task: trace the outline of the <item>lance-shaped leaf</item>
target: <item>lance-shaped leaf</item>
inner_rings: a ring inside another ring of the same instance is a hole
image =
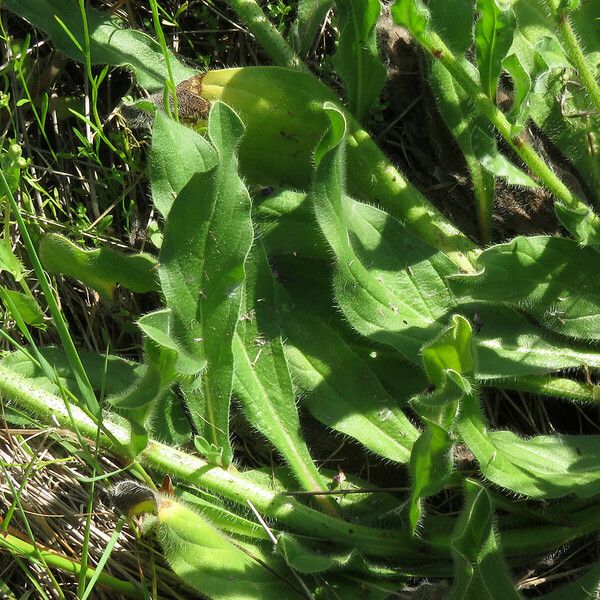
[[[471,331],[468,322],[462,316],[454,315],[450,325],[442,334],[423,349],[423,360],[428,378],[437,389],[431,394],[423,394],[412,399],[410,403],[413,408],[422,418],[425,424],[424,431],[413,446],[409,468],[412,482],[412,487],[409,508],[409,527],[413,536],[421,518],[423,498],[437,493],[442,490],[451,477],[453,466],[453,431],[460,401],[465,393],[471,393],[470,383],[458,373],[472,371],[474,363],[471,348]]]
[[[471,396],[465,396],[457,428],[462,438],[478,461],[483,475],[495,484],[517,493],[540,499],[551,499],[574,494],[579,497],[590,497],[600,492],[600,458],[598,450],[600,446],[600,436],[588,435],[562,435],[540,436],[524,439],[508,431],[489,432],[476,399]]]
[[[86,6],[86,14],[90,40],[90,51],[92,63],[128,67],[132,69],[139,85],[150,91],[162,91],[165,83],[169,78],[164,58],[159,43],[143,32],[123,27],[96,10]],[[80,61],[84,60],[83,47],[85,43],[83,24],[80,11],[70,0],[6,0],[5,7],[47,33],[58,48],[70,57]],[[176,84],[195,74],[194,70],[184,65],[169,51],[169,59]]]
[[[494,246],[484,251],[477,260],[483,271],[473,276],[457,275],[451,279],[451,286],[458,293],[478,299],[501,302],[524,307],[526,311],[554,331],[578,338],[596,340],[600,339],[600,285],[596,276],[600,269],[600,254],[588,247],[582,247],[573,240],[546,236],[531,237],[518,237],[507,243]]]
[[[311,491],[326,490],[325,482],[313,462],[301,432],[292,381],[285,356],[282,342],[274,281],[262,243],[257,243],[246,262],[245,302],[233,345],[235,365],[234,391],[241,400],[244,412],[250,423],[268,439],[281,454],[304,489]],[[320,497],[322,506],[330,512],[337,513],[335,505],[329,498]]]
[[[477,481],[467,480],[465,484],[465,505],[457,522],[452,537],[451,545],[455,566],[454,584],[449,596],[450,600],[517,600],[521,598],[511,581],[501,553],[494,527],[493,507],[487,490]]]
[[[333,63],[345,86],[350,110],[359,121],[363,120],[378,98],[386,77],[386,69],[379,58],[375,28],[380,13],[381,3],[377,0],[336,0],[338,25],[340,32],[336,52],[333,58]]]
[[[513,378],[523,375],[540,374],[583,365],[591,367],[600,367],[600,352],[587,345],[574,343],[532,323],[530,318],[510,307],[489,302],[464,302],[457,311],[476,325],[475,339],[478,359],[475,368],[476,379],[485,380],[500,378]]]
[[[213,105],[208,121],[208,134],[219,156],[218,165],[211,170],[195,174],[175,200],[166,223],[163,244],[161,250],[159,276],[169,315],[170,335],[180,354],[188,358],[187,363],[196,369],[186,374],[196,378],[188,394],[192,414],[202,437],[223,449],[225,463],[231,459],[229,440],[229,408],[233,377],[233,338],[240,311],[244,277],[244,263],[253,239],[249,195],[237,172],[236,148],[243,133],[243,125],[235,113],[222,102]]]
[[[341,141],[345,130],[345,122],[343,114],[330,105],[327,112],[332,120],[332,129],[317,152],[322,158],[316,173],[311,197],[318,223],[335,256],[336,268],[334,279],[335,296],[344,314],[352,326],[367,337],[393,346],[412,362],[417,362],[420,348],[442,329],[440,319],[453,303],[442,277],[456,270],[450,260],[407,232],[405,228],[391,216],[377,209],[352,201],[344,193],[343,145]]]
[[[481,85],[488,97],[495,103],[498,83],[503,61],[512,43],[516,22],[515,15],[510,3],[505,0],[477,0],[477,8],[480,14],[475,27],[475,45]]]
[[[314,417],[326,425],[356,439],[370,450],[388,459],[404,463],[408,461],[412,444],[418,436],[417,431],[383,387],[369,367],[327,323],[311,314],[295,310],[285,316],[284,329],[287,337],[286,352],[294,380],[307,395],[302,401]]]
[[[540,72],[539,57],[547,63],[546,68],[551,70],[538,83],[538,93],[531,94],[530,116],[575,167],[591,194],[597,201],[600,197],[600,157],[595,140],[600,123],[600,115],[589,110],[589,101],[585,86],[570,83],[578,78],[575,70],[569,68],[565,73],[565,67],[568,63],[556,36],[555,22],[547,8],[545,0],[517,0],[513,5],[519,24],[511,51],[517,55],[523,67],[534,81]],[[597,32],[600,15],[600,4],[596,2],[585,2],[570,18],[582,47],[590,64],[597,64],[600,56],[600,37]]]
[[[477,126],[471,131],[471,146],[477,159],[486,170],[496,176],[506,180],[508,184],[535,188],[539,187],[535,181],[520,169],[514,165],[498,150],[495,138],[491,134]]]

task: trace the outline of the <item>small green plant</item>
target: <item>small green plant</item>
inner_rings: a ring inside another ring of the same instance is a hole
[[[598,3],[515,0],[397,0],[390,10],[395,22],[408,30],[427,58],[425,69],[441,115],[463,156],[472,182],[481,246],[472,241],[401,174],[361,124],[378,101],[386,73],[374,37],[381,6],[376,0],[299,3],[289,43],[254,2],[228,1],[277,66],[240,67],[196,73],[168,50],[156,1],[150,4],[158,43],[141,32],[123,28],[81,3],[77,16],[64,0],[5,0],[6,7],[48,32],[57,48],[85,64],[94,99],[110,65],[128,67],[151,96],[136,105],[151,114],[152,128],[148,166],[157,253],[126,253],[104,248],[87,250],[54,233],[37,232],[34,240],[16,200],[25,164],[14,144],[6,153],[0,179],[6,222],[0,265],[23,289],[0,288],[0,298],[26,341],[0,360],[0,388],[9,420],[21,412],[42,423],[53,422],[122,457],[147,487],[143,531],[153,530],[174,573],[192,589],[211,598],[388,598],[412,578],[451,578],[450,599],[525,598],[512,573],[600,530],[600,436],[589,432],[545,431],[532,416],[530,430],[512,431],[485,403],[492,390],[502,390],[507,403],[519,390],[534,394],[540,408],[548,397],[597,406],[597,387],[591,379],[600,368],[599,321],[599,164],[597,141],[600,121]],[[137,364],[111,353],[78,352],[46,272],[75,278],[110,300],[118,284],[134,293],[154,292],[154,310],[135,315],[145,359]],[[490,246],[497,182],[551,194],[564,236],[521,236]],[[411,482],[403,490],[377,488],[356,473],[333,472],[320,464],[303,428],[306,412],[325,431],[351,440]],[[332,64],[344,87],[344,101],[303,63],[325,14],[333,5],[339,34]],[[254,428],[280,458],[267,469],[244,468],[232,443],[231,413]],[[600,570],[591,564],[579,578],[539,598],[576,600],[599,592]],[[580,181],[576,189],[565,184],[535,140],[534,124],[556,146]],[[30,290],[23,265],[11,249],[7,232],[19,230],[48,308],[49,319]],[[47,566],[79,572],[81,597],[88,597],[96,580],[123,592],[123,585],[88,569],[48,557]],[[28,328],[53,326],[63,347],[39,347]],[[176,481],[176,498],[152,490],[152,475],[167,473]],[[9,536],[0,545],[29,560],[41,558]],[[88,125],[112,151],[98,111],[93,110]],[[277,19],[287,18],[288,5],[277,5]],[[500,90],[510,95],[509,107],[498,101]]]

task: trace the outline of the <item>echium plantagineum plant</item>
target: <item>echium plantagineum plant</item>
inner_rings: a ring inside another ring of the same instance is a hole
[[[20,326],[38,368],[34,373],[17,350],[0,362],[0,392],[23,411],[77,430],[131,460],[134,473],[168,473],[187,490],[187,500],[152,493],[149,510],[171,568],[194,589],[212,598],[385,598],[410,578],[452,578],[449,599],[522,598],[513,579],[514,570],[600,529],[600,435],[555,433],[530,437],[492,427],[482,401],[488,389],[526,391],[543,398],[595,404],[597,388],[590,378],[600,366],[600,222],[594,209],[600,200],[599,123],[600,3],[590,0],[397,0],[390,10],[396,24],[407,29],[426,57],[426,74],[440,114],[463,154],[472,183],[481,242],[489,245],[497,179],[515,188],[543,188],[550,193],[565,235],[520,237],[481,249],[434,207],[387,158],[362,125],[378,99],[386,76],[376,42],[379,0],[300,1],[288,41],[269,23],[256,3],[227,0],[277,65],[194,72],[168,51],[158,25],[159,45],[143,33],[124,29],[95,11],[73,12],[67,0],[5,0],[5,6],[47,32],[60,50],[84,63],[128,66],[151,96],[127,110],[147,111],[152,124],[149,175],[153,205],[164,222],[157,254],[120,255],[109,249],[86,250],[51,232],[34,247],[14,196],[22,182],[5,167],[2,184],[65,349],[59,352],[36,347],[14,298],[3,288],[2,301]],[[159,291],[162,305],[136,321],[143,336],[144,364],[77,353],[43,270],[79,279],[109,299],[117,283],[136,292]],[[377,489],[348,472],[343,482],[315,464],[301,427],[297,398],[303,409],[328,429],[353,439],[395,471],[408,470],[411,488],[404,494]],[[281,467],[271,474],[235,468],[229,425],[232,395],[248,421],[281,456]],[[344,101],[302,63],[329,8],[334,8],[338,38],[332,64],[345,89]],[[595,594],[600,584],[600,567],[594,566],[545,598],[574,600]],[[542,132],[580,182],[576,190],[566,185],[535,144],[531,131]],[[460,514],[428,511],[443,490],[463,495]],[[202,488],[228,500],[228,506],[193,494]],[[502,109],[496,99],[501,85],[510,92],[511,106]],[[95,393],[103,383],[109,409],[101,414]],[[255,515],[267,516],[273,531],[256,526]]]

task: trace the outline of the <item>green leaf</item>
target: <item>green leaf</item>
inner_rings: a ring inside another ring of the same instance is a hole
[[[303,403],[315,418],[332,428],[356,439],[370,450],[388,459],[404,463],[409,461],[411,445],[418,436],[418,432],[398,407],[366,364],[328,324],[315,316],[298,310],[294,310],[285,315],[283,326],[287,337],[286,352],[294,380],[299,387],[307,393]]]
[[[279,310],[273,278],[262,244],[258,243],[254,247],[246,263],[246,299],[233,343],[235,367],[234,390],[241,400],[243,410],[250,423],[268,439],[281,454],[304,489],[313,491],[325,489],[325,481],[315,466],[303,437],[298,416],[293,385],[285,355],[281,336]],[[328,498],[323,502],[330,510],[336,510]]]
[[[127,389],[133,380],[142,376],[145,370],[144,366],[113,355],[106,356],[90,352],[80,351],[80,357],[93,388],[99,391],[103,388],[106,395],[121,393]],[[22,352],[17,351],[4,355],[0,361],[2,365],[43,387],[49,392],[60,395],[60,390],[56,384],[48,380],[43,369]],[[52,347],[43,347],[38,350],[51,366],[64,388],[77,395],[78,390],[77,383],[68,359],[63,349]]]
[[[581,497],[588,497],[600,491],[600,457],[597,450],[600,446],[600,436],[570,436],[566,435],[540,436],[525,440],[508,431],[489,431],[474,388],[468,381],[473,373],[473,362],[470,358],[470,327],[466,320],[454,317],[454,326],[440,337],[441,358],[435,360],[436,367],[447,362],[446,376],[458,383],[463,392],[460,402],[460,410],[456,411],[454,397],[450,394],[451,406],[440,413],[445,421],[448,416],[459,414],[455,424],[457,431],[477,460],[482,474],[495,484],[517,493],[536,498],[545,499],[557,498],[572,493]],[[414,406],[421,413],[424,405],[429,411],[433,404],[425,398]],[[454,351],[447,350],[452,344],[456,345]],[[456,335],[448,335],[455,329]],[[464,357],[458,361],[455,356]],[[435,351],[436,345],[435,341],[432,346]],[[453,365],[459,370],[452,370]],[[439,373],[441,369],[433,371]],[[444,360],[447,355],[450,359]]]
[[[457,522],[452,537],[451,546],[455,564],[455,573],[454,584],[449,597],[450,600],[517,600],[522,597],[515,589],[512,583],[500,551],[494,525],[493,507],[487,491],[480,483],[470,480],[465,480],[465,505]]]
[[[336,0],[338,27],[340,32],[337,44],[337,49],[332,59],[334,66],[344,83],[349,107],[354,116],[360,121],[364,120],[369,111],[377,101],[386,78],[386,70],[379,57],[376,36],[376,27],[381,5],[379,0]]]
[[[430,16],[428,9],[421,0],[397,0],[391,7],[391,12],[394,22],[399,25],[406,27],[416,38],[427,29]]]
[[[44,313],[34,297],[15,290],[13,290],[0,286],[0,297],[8,311],[15,317],[15,310],[26,324],[42,329],[46,329],[47,325],[45,321]]]
[[[343,145],[339,144],[325,153],[317,169],[311,196],[318,223],[335,256],[336,268],[334,279],[335,296],[344,314],[352,326],[362,334],[376,341],[392,345],[410,361],[417,362],[421,346],[432,338],[442,327],[440,319],[453,303],[442,277],[456,270],[452,262],[443,255],[408,233],[401,224],[388,214],[369,206],[354,202],[344,194]]]
[[[600,270],[600,254],[592,248],[582,247],[573,240],[546,236],[531,237],[518,237],[507,243],[494,246],[484,251],[477,260],[483,271],[474,275],[455,275],[450,280],[451,286],[457,293],[471,296],[477,299],[502,302],[522,307],[547,327],[559,333],[583,339],[600,340],[600,287],[596,275]]]
[[[47,234],[41,238],[39,253],[44,268],[50,273],[64,275],[78,280],[107,297],[112,297],[117,284],[138,294],[158,290],[157,261],[155,257],[145,253],[125,255],[108,247],[89,249],[82,248],[59,234]]]
[[[21,261],[14,253],[9,239],[3,238],[5,239],[0,240],[0,272],[5,271],[11,274],[17,283],[25,277],[25,269]]]
[[[296,192],[289,190],[281,190],[264,199],[254,197],[253,218],[268,255],[290,254],[320,258],[326,258],[328,254],[327,246],[316,224],[311,204],[306,194]]]
[[[290,37],[296,51],[302,56],[307,55],[311,48],[314,42],[319,29],[322,25],[328,12],[333,4],[333,0],[299,0],[297,3],[297,17],[291,26]]]
[[[167,219],[160,257],[159,277],[169,314],[169,333],[187,364],[196,363],[195,380],[186,391],[192,414],[201,435],[215,445],[224,449],[224,458],[227,463],[231,458],[229,439],[229,408],[233,377],[233,338],[239,315],[244,278],[244,261],[250,249],[253,237],[248,193],[237,172],[236,148],[243,133],[243,125],[235,113],[222,102],[213,105],[208,122],[209,137],[219,155],[219,163],[212,170],[195,174],[177,197]]]
[[[574,494],[578,497],[588,498],[600,492],[600,457],[598,451],[600,444],[600,436],[584,435],[563,435],[541,436],[524,439],[508,431],[488,431],[476,399],[465,395],[457,427],[458,432],[478,461],[483,476],[498,486],[529,497],[541,499],[552,499]]]
[[[511,108],[507,116],[513,125],[513,133],[517,135],[523,131],[526,125],[529,116],[530,106],[530,102],[529,95],[532,90],[533,85],[530,75],[521,63],[518,56],[513,53],[506,57],[502,63],[503,68],[508,72],[512,80],[513,86],[513,100]]]
[[[132,69],[140,86],[151,92],[163,91],[165,82],[169,79],[164,58],[159,44],[148,35],[140,31],[125,28],[94,9],[86,7],[86,13],[90,38],[90,50],[92,63],[128,67]],[[80,13],[70,0],[6,0],[4,6],[48,34],[57,48],[75,60],[84,61],[84,57],[73,41],[72,37],[83,46],[84,42],[83,24]],[[179,83],[195,74],[194,70],[184,65],[170,52],[169,57],[175,83]],[[71,36],[66,33],[60,22],[66,26]]]
[[[446,376],[446,371],[450,369],[462,373],[471,373],[474,369],[474,361],[471,349],[471,326],[465,318],[459,315],[454,315],[451,320],[451,325],[432,342],[423,348],[422,354],[426,372],[429,379],[434,385],[438,386],[442,384]]]
[[[554,205],[557,216],[566,229],[571,233],[580,244],[593,246],[597,248],[600,246],[600,236],[598,232],[600,227],[600,219],[596,213],[589,207],[585,205],[574,208],[568,206],[556,200]]]
[[[600,160],[598,152],[594,148],[594,140],[600,125],[600,116],[589,111],[589,100],[584,86],[574,85],[568,82],[578,79],[575,71],[569,67],[565,73],[565,66],[569,66],[556,37],[556,27],[544,0],[516,0],[514,8],[519,26],[515,36],[511,52],[516,54],[533,81],[538,77],[536,93],[531,95],[531,117],[562,153],[575,167],[593,198],[600,200]],[[590,64],[597,64],[600,57],[600,5],[596,2],[585,2],[570,18]]]
[[[208,171],[216,165],[218,155],[205,138],[193,130],[166,117],[161,111],[157,111],[154,121],[151,150],[149,160],[152,197],[154,205],[163,217],[167,217],[174,200],[189,181],[194,173]]]
[[[297,572],[303,574],[314,574],[326,572],[349,571],[355,574],[359,574],[365,577],[371,577],[376,581],[380,580],[386,575],[394,574],[391,569],[384,567],[378,567],[367,563],[358,551],[353,550],[340,554],[323,554],[315,551],[299,541],[294,537],[286,533],[282,533],[277,538],[277,549],[289,566]]]
[[[495,192],[495,176],[483,168],[472,147],[471,134],[475,127],[485,128],[485,119],[472,108],[472,101],[468,95],[439,61],[430,61],[429,81],[441,115],[464,155],[473,186],[481,241],[484,245],[491,237],[492,218]],[[436,30],[456,55],[462,58],[472,43],[472,30],[473,8],[471,0],[460,0],[449,3],[444,0],[432,0],[427,4],[431,12],[432,28]],[[463,65],[476,77],[476,68],[464,58]]]
[[[471,146],[475,155],[485,169],[494,175],[505,179],[509,184],[535,188],[539,187],[537,183],[531,179],[532,178],[514,165],[498,150],[495,138],[481,128],[476,126],[472,131],[471,136]]]
[[[459,311],[467,318],[478,324],[479,331],[475,334],[477,356],[476,373],[477,379],[511,378],[524,375],[548,373],[566,368],[584,365],[595,368],[600,367],[600,353],[587,345],[579,345],[571,340],[562,338],[532,323],[531,319],[509,307],[498,304],[486,303],[464,303]]]
[[[160,504],[158,509],[159,537],[166,560],[176,574],[195,590],[215,600],[294,600],[304,598],[286,579],[275,571],[273,558],[252,544],[235,542],[223,534],[199,514],[179,501],[167,499]]]
[[[496,93],[503,60],[506,56],[511,45],[516,24],[516,19],[510,0],[477,0],[477,8],[480,14],[475,27],[475,44],[477,63],[479,70],[481,86],[492,102],[496,103]]]
[[[450,49],[458,56],[463,57],[472,44],[473,38],[472,34],[473,24],[473,4],[472,0],[454,0],[450,3],[445,0],[429,0],[427,6],[430,13],[430,18],[431,28],[436,31]]]
[[[133,410],[142,408],[157,401],[166,393],[176,378],[175,368],[177,357],[177,352],[147,341],[144,345],[144,352],[146,369],[142,377],[134,381],[126,391],[108,398],[108,402],[114,407],[118,409]]]

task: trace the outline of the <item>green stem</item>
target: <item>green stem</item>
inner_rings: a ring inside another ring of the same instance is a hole
[[[470,75],[461,63],[435,32],[426,31],[416,36],[418,41],[433,58],[439,60],[457,82],[468,94],[479,113],[485,116],[531,171],[557,199],[563,202],[568,208],[578,211],[591,211],[584,202],[571,192],[527,141],[519,135],[513,135],[511,124],[502,112],[487,96],[479,84]],[[597,216],[593,214],[595,228],[600,229]]]
[[[392,559],[407,573],[424,576],[448,576],[452,568],[449,562],[450,525],[432,536],[419,541],[412,540],[407,532],[351,524],[321,513],[298,502],[252,482],[234,470],[226,470],[208,463],[202,459],[152,440],[139,456],[140,462],[163,473],[168,473],[185,482],[211,491],[245,507],[249,499],[260,513],[276,520],[298,532],[318,539],[339,542],[375,556]],[[98,429],[94,420],[79,408],[74,405],[68,413],[62,400],[35,385],[30,381],[0,365],[0,394],[5,395],[27,411],[47,423],[54,423],[72,431],[75,421],[81,433],[92,439],[96,434]],[[562,525],[548,525],[512,530],[501,530],[502,546],[508,558],[520,560],[526,554],[548,552],[576,538],[600,529],[600,507],[574,517],[576,522]],[[124,427],[111,423],[104,424],[121,444],[126,445],[129,433]],[[117,450],[109,437],[103,432],[99,439],[101,446]]]
[[[83,397],[90,411],[94,414],[99,414],[100,407],[82,363],[69,333],[67,324],[58,305],[57,301],[51,288],[36,251],[25,222],[20,212],[19,208],[6,180],[4,173],[0,169],[0,189],[2,188],[10,203],[13,213],[36,275],[47,302],[59,336]]]
[[[576,35],[572,27],[568,13],[557,6],[553,0],[545,0],[545,4],[556,21],[557,29],[563,49],[576,69],[597,114],[600,115],[600,86],[595,78],[589,63],[582,50]]]
[[[167,473],[190,484],[207,489],[243,506],[250,500],[262,514],[280,521],[302,533],[319,539],[334,540],[350,546],[355,546],[370,554],[397,558],[417,565],[426,558],[421,545],[412,542],[408,534],[402,531],[392,531],[351,524],[312,509],[291,498],[249,481],[233,469],[227,470],[209,463],[202,459],[151,439],[139,456],[140,462],[163,473]],[[92,418],[77,406],[71,406],[68,412],[62,399],[36,386],[29,380],[0,365],[0,393],[9,397],[31,414],[45,422],[58,424],[70,430],[76,425],[81,434],[92,439],[96,436],[98,427]],[[116,451],[127,445],[130,433],[125,427],[105,421],[104,426],[114,440],[103,431],[99,439],[100,445]],[[115,447],[114,439],[120,446]]]
[[[547,375],[532,375],[508,381],[495,381],[491,384],[496,388],[514,390],[527,392],[571,401],[600,404],[600,386],[581,382],[570,379]]]
[[[82,570],[81,565],[76,561],[60,555],[48,550],[41,550],[30,543],[10,534],[0,535],[0,548],[10,553],[24,558],[32,562],[38,562],[39,559],[37,553],[41,554],[45,562],[48,566],[56,568],[66,572],[78,575]],[[134,583],[118,579],[105,573],[101,573],[98,578],[98,583],[118,593],[137,598],[145,598],[139,587]],[[86,572],[87,577],[91,578],[94,573],[92,569],[88,568]]]
[[[301,60],[285,40],[280,32],[269,20],[255,0],[226,0],[226,2],[236,13],[276,65],[295,69],[308,72],[308,68]]]

